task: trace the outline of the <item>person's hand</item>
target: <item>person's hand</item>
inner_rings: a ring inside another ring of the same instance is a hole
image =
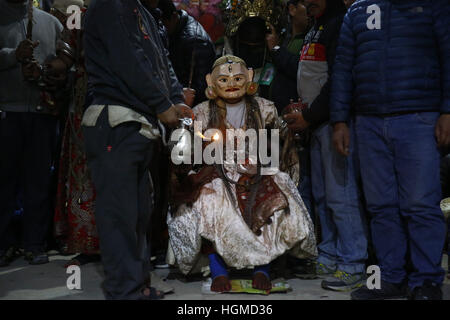
[[[450,143],[450,114],[444,114],[439,117],[435,129],[435,134],[437,139],[438,147],[444,147],[449,145]]]
[[[192,107],[194,103],[196,91],[194,89],[188,88],[183,88],[183,91],[185,104],[189,106],[190,107]]]
[[[176,127],[179,123],[179,119],[184,118],[190,117],[190,118],[194,119],[194,115],[192,109],[188,106],[184,104],[175,104],[177,105],[173,105],[168,109],[162,113],[158,114],[158,117],[161,122],[169,126],[170,127]]]
[[[59,87],[63,86],[67,78],[67,67],[63,60],[56,58],[46,64],[46,71],[44,72],[43,79],[46,84],[48,89],[55,90]]]
[[[24,78],[31,81],[40,79],[41,73],[41,68],[39,64],[36,60],[34,60],[30,62],[30,63],[22,65],[22,73]]]
[[[266,43],[269,50],[272,50],[275,46],[279,45],[279,39],[274,27],[270,24],[269,26],[271,31],[271,33],[266,34]]]
[[[338,152],[342,155],[347,156],[349,155],[350,141],[350,132],[348,127],[346,123],[344,122],[339,122],[334,125],[333,130],[333,138],[332,136],[334,146]]]
[[[283,119],[287,122],[288,126],[289,129],[293,131],[300,131],[304,130],[309,127],[309,123],[305,120],[302,113],[300,112],[296,112],[294,113],[290,113],[283,116]]]
[[[34,49],[35,48],[39,45],[39,41],[32,42],[31,40],[27,39],[20,43],[16,49],[15,53],[17,61],[22,62],[28,59],[31,59],[33,55]]]

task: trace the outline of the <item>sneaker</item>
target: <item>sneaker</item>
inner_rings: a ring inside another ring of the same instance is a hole
[[[381,280],[380,289],[369,289],[366,285],[356,290],[351,293],[351,300],[375,300],[396,299],[405,298],[407,294],[406,290],[406,286],[402,284],[397,284],[391,283]]]
[[[426,280],[423,284],[422,286],[414,288],[411,292],[408,298],[411,300],[442,300],[443,298],[443,294],[441,288],[441,286],[432,282],[428,280]]]
[[[34,265],[45,264],[49,262],[49,259],[47,253],[44,251],[29,251],[25,252],[25,260],[26,260],[30,263],[28,264]]]
[[[327,277],[331,276],[336,272],[336,268],[335,266],[325,265],[326,264],[316,262],[315,269],[316,275],[320,277]]]
[[[333,275],[333,276],[327,279],[322,281],[321,285],[323,289],[331,290],[336,291],[349,291],[353,289],[362,287],[365,283],[365,277],[364,273],[358,273],[350,274],[341,270],[337,270]]]

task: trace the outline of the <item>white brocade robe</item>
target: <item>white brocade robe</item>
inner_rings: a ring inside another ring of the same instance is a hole
[[[286,197],[289,205],[289,213],[282,210],[276,211],[272,217],[272,224],[261,227],[261,233],[258,237],[246,224],[239,209],[229,197],[221,178],[217,178],[203,186],[200,195],[191,207],[182,204],[174,214],[169,214],[167,219],[170,239],[170,246],[177,264],[182,272],[186,274],[190,272],[199,260],[203,237],[212,242],[216,251],[229,267],[242,268],[268,264],[276,258],[289,250],[292,255],[301,258],[317,256],[317,251],[313,223],[294,183],[288,174],[279,171],[271,177]],[[257,98],[263,120],[266,125],[277,120],[277,112],[273,103],[262,98]],[[196,121],[201,121],[206,125],[209,119],[209,103],[206,101],[193,108]],[[238,171],[239,166],[226,165],[227,176],[237,182],[241,175]],[[235,194],[235,186],[231,183],[231,191]],[[227,127],[232,127],[227,122]]]

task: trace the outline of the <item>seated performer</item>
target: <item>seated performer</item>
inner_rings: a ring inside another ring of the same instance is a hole
[[[252,161],[247,157],[244,164],[225,161],[225,164],[203,165],[198,168],[194,167],[185,178],[180,180],[172,193],[173,211],[168,217],[170,244],[180,270],[186,275],[198,264],[201,253],[208,255],[212,281],[211,290],[217,292],[231,291],[231,286],[227,266],[237,268],[254,268],[252,281],[254,289],[271,290],[271,283],[269,272],[269,263],[290,249],[291,255],[301,258],[316,256],[316,245],[313,224],[293,181],[287,173],[272,169],[272,175],[262,174],[260,161]],[[228,55],[220,58],[214,63],[212,73],[206,76],[208,87],[205,93],[209,100],[194,107],[195,121],[202,121],[203,133],[210,128],[220,129],[225,144],[235,137],[229,135],[227,129],[259,130],[279,128],[280,122],[274,104],[270,101],[255,96],[257,84],[252,82],[254,70],[248,70],[243,59]],[[252,153],[244,151],[244,155],[248,156]],[[234,149],[238,153],[243,150]]]

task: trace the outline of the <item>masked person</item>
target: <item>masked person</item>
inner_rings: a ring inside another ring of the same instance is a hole
[[[277,170],[262,175],[261,167],[252,152],[235,144],[234,140],[243,138],[244,130],[278,128],[279,124],[276,109],[273,103],[267,100],[253,96],[258,88],[252,82],[253,70],[248,70],[243,59],[230,55],[219,58],[214,64],[211,74],[206,75],[208,87],[206,93],[208,100],[193,108],[196,121],[200,121],[205,130],[194,134],[207,135],[210,129],[216,132],[216,141],[223,141],[226,148],[232,145],[231,152],[238,155],[238,163],[228,158],[223,164],[203,165],[193,171],[180,185],[179,192],[174,193],[174,203],[179,207],[168,218],[171,247],[181,271],[186,274],[191,271],[202,253],[208,255],[212,280],[211,291],[222,292],[231,290],[227,266],[239,268],[254,267],[253,280],[253,288],[267,290],[271,288],[269,263],[292,248],[291,253],[299,257],[308,257],[315,256],[316,252],[313,224],[293,181],[288,174]],[[239,155],[246,161],[239,162]],[[231,129],[244,129],[235,131]]]

